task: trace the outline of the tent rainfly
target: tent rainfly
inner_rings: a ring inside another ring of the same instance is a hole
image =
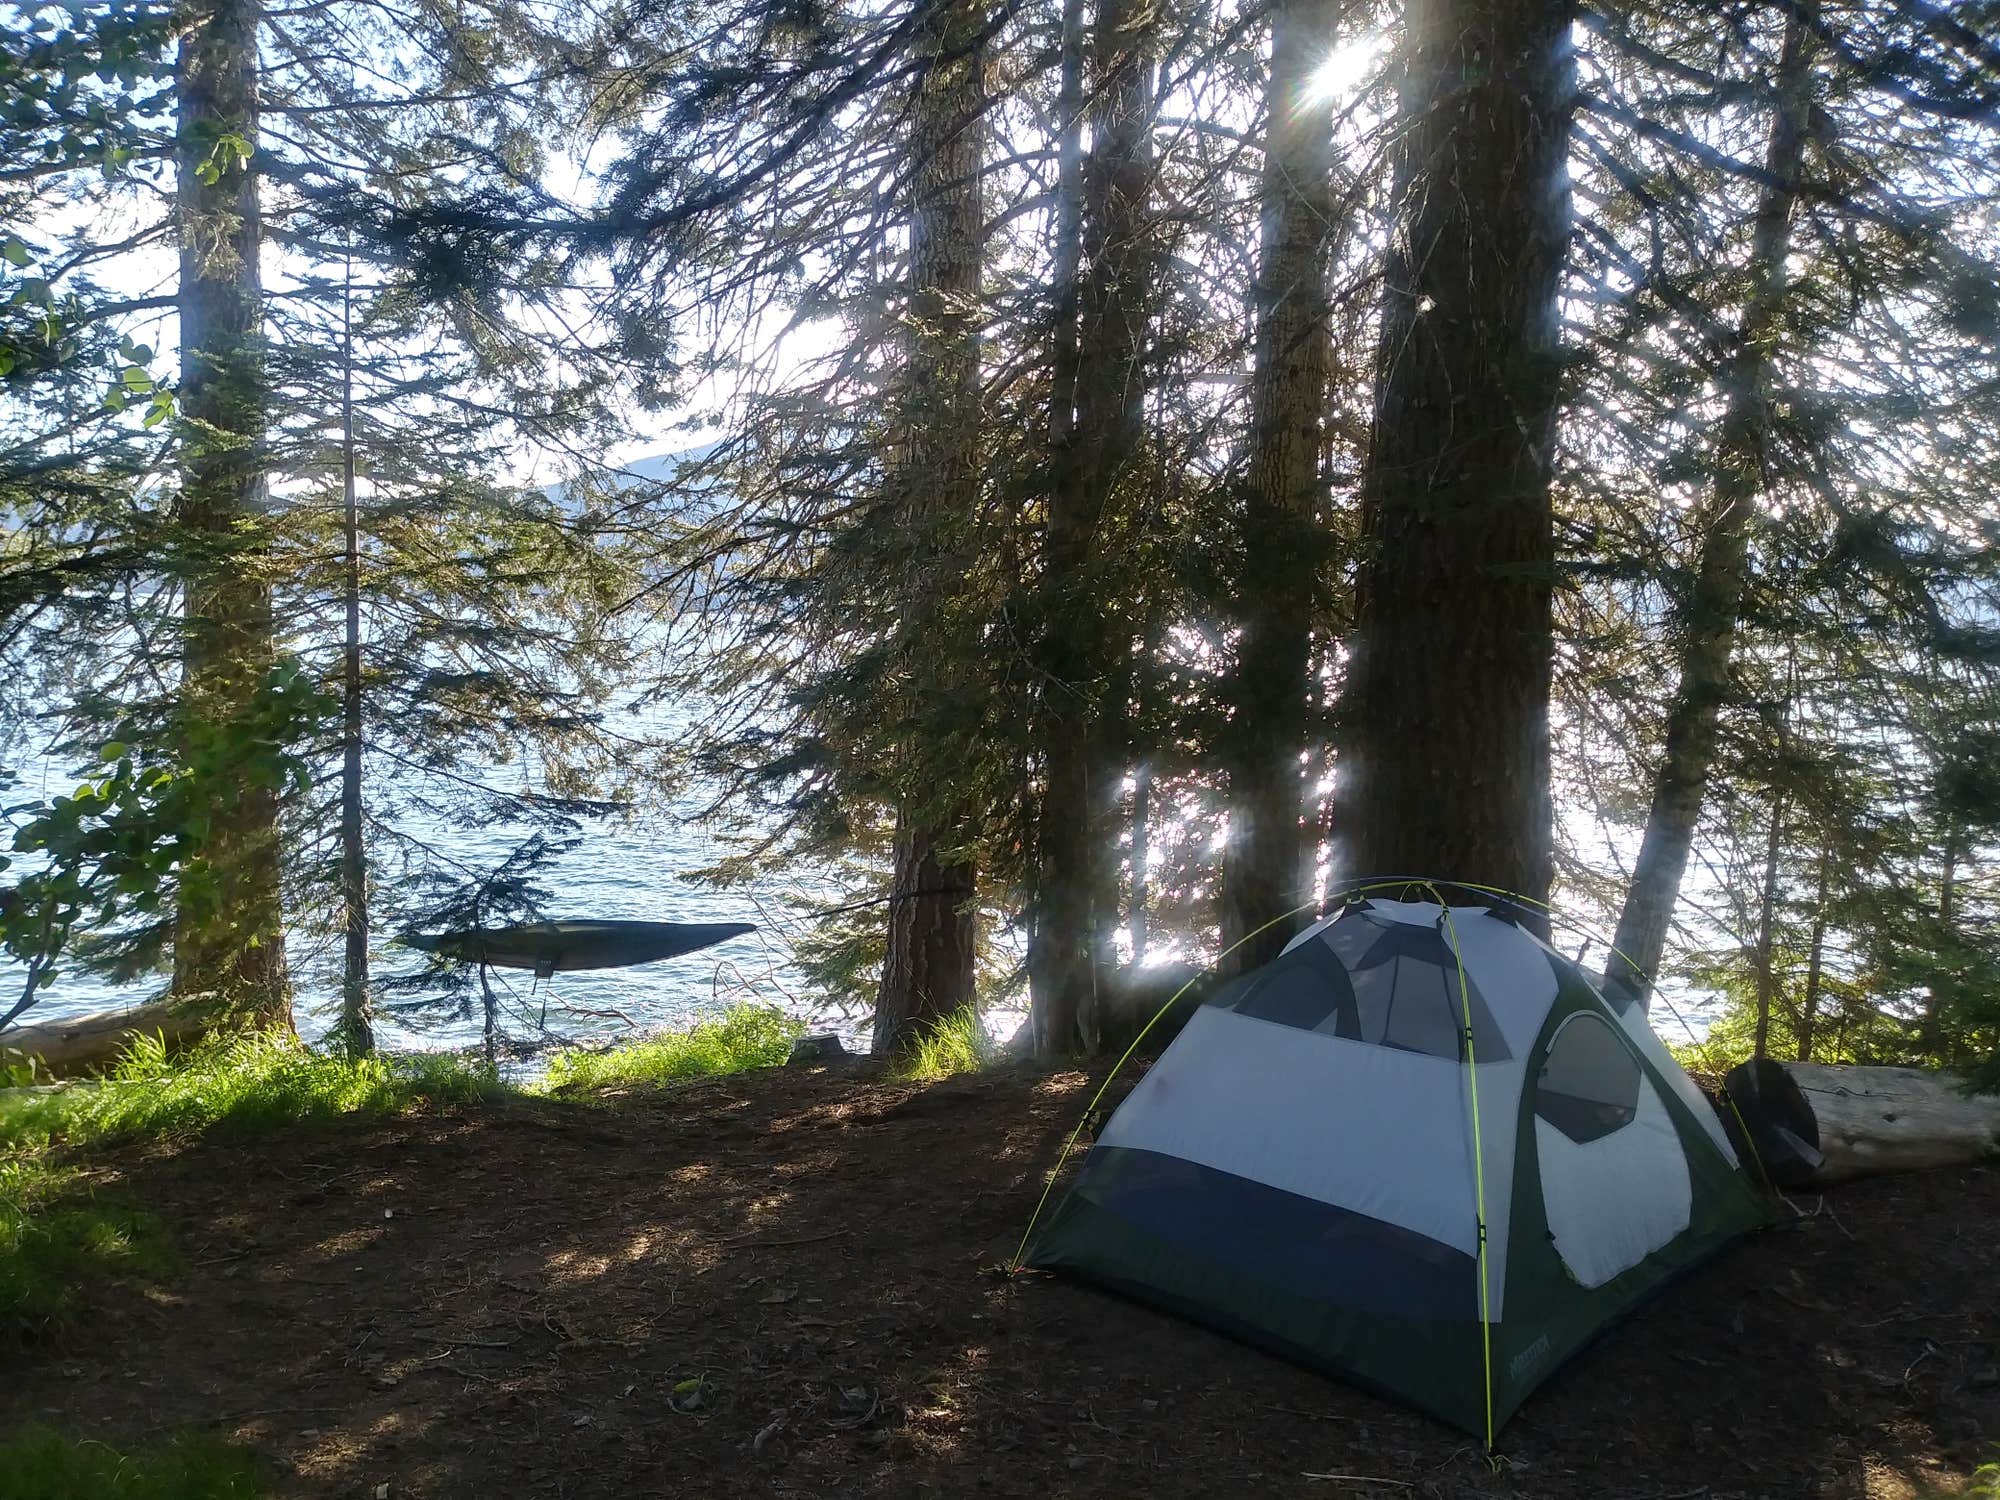
[[[1194,1016],[1106,1124],[1060,1206],[1029,1240],[1023,1264],[1075,1274],[1417,1406],[1487,1441],[1554,1370],[1649,1294],[1770,1217],[1713,1109],[1627,997],[1607,998],[1576,965],[1523,929],[1511,905],[1357,899],[1296,938],[1275,961],[1221,989]]]

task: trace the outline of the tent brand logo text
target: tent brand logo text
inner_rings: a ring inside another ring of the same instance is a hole
[[[1518,1379],[1548,1356],[1551,1341],[1548,1333],[1543,1333],[1532,1343],[1515,1355],[1509,1363],[1509,1375]]]

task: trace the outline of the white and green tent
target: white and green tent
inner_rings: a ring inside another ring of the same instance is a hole
[[[1578,967],[1522,927],[1512,906],[1359,899],[1295,939],[1280,957],[1205,1002],[1102,1129],[1067,1197],[1029,1242],[1025,1264],[1074,1273],[1414,1404],[1487,1440],[1544,1378],[1647,1295],[1768,1217],[1712,1107],[1655,1035],[1640,1006],[1609,1000]]]

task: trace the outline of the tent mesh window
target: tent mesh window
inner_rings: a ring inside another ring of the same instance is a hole
[[[1258,972],[1244,989],[1217,997],[1218,1002],[1248,1017],[1395,1049],[1464,1060],[1464,1017],[1470,1012],[1474,1057],[1481,1063],[1504,1060],[1511,1054],[1477,987],[1464,972],[1446,934],[1439,927],[1396,922],[1353,911]]]
[[[1602,1138],[1632,1122],[1636,1116],[1642,1082],[1641,1070],[1624,1044],[1607,1023],[1595,1015],[1581,1014],[1564,1023],[1551,1043],[1537,1082],[1536,1115],[1579,1144]]]

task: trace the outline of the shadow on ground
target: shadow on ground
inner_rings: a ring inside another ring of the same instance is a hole
[[[601,1108],[514,1101],[456,1117],[366,1121],[115,1156],[117,1191],[156,1208],[177,1235],[188,1266],[165,1287],[102,1294],[60,1344],[1,1353],[0,1431],[34,1419],[118,1444],[194,1426],[256,1446],[300,1496],[541,1496],[1418,1494],[1720,1500],[1733,1495],[1893,1500],[1970,1472],[2000,1438],[1999,1170],[1979,1169],[1882,1180],[1828,1196],[1815,1215],[1742,1246],[1623,1325],[1528,1403],[1490,1466],[1470,1441],[1434,1422],[1133,1305],[1052,1279],[998,1274],[1089,1091],[1085,1075],[1002,1071],[925,1087],[867,1082],[852,1072],[784,1070],[621,1099]]]

